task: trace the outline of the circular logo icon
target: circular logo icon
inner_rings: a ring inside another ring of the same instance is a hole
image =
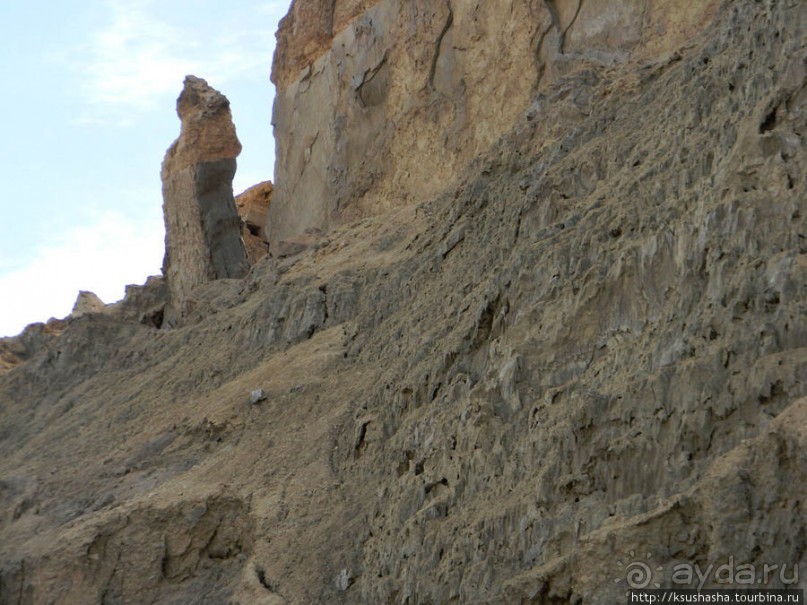
[[[630,551],[629,555],[632,560],[626,563],[620,560],[616,562],[621,572],[621,576],[614,581],[617,583],[625,581],[630,589],[644,589],[649,587],[660,588],[660,583],[656,580],[654,572],[659,572],[663,571],[663,566],[656,566],[655,569],[650,565],[651,554],[647,553],[644,560],[637,560],[634,551]]]

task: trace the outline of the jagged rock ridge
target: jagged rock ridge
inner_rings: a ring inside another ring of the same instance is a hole
[[[611,604],[625,600],[626,566],[638,555],[669,588],[674,565],[788,565],[767,587],[792,585],[794,566],[807,563],[804,493],[807,409],[807,236],[805,232],[807,64],[802,3],[739,1],[689,7],[703,32],[651,61],[587,63],[544,80],[514,123],[434,195],[381,212],[377,206],[357,223],[336,223],[314,244],[284,258],[264,257],[243,280],[217,280],[196,288],[197,314],[181,329],[162,330],[99,313],[74,318],[0,380],[0,601],[80,603],[368,603]],[[575,28],[596,29],[586,12],[605,3],[556,4],[539,30],[568,31],[561,47],[573,49]],[[654,29],[643,38],[648,48],[665,43]],[[260,388],[265,399],[252,405],[249,394]],[[465,5],[451,2],[456,24]],[[435,104],[436,119],[450,109]]]

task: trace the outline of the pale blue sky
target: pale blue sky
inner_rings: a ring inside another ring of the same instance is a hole
[[[68,314],[79,290],[93,290],[107,303],[122,298],[125,284],[143,283],[148,275],[159,273],[164,248],[159,170],[163,155],[180,130],[174,105],[186,73],[201,76],[230,99],[237,131],[243,147],[235,180],[236,193],[273,175],[274,153],[270,119],[274,91],[269,79],[277,22],[288,10],[289,0],[243,0],[235,5],[214,0],[87,0],[79,3],[57,0],[29,0],[25,2],[4,2],[0,8],[0,111],[4,125],[0,153],[0,336],[17,334],[26,324]]]

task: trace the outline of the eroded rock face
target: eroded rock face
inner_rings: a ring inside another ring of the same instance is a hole
[[[162,326],[165,309],[168,298],[167,287],[163,276],[149,276],[144,285],[126,285],[124,300],[119,303],[116,311],[123,320],[134,321],[150,326],[158,328]]]
[[[168,150],[162,166],[164,213],[166,229],[166,252],[163,269],[169,293],[169,313],[172,322],[184,313],[191,301],[191,291],[200,285],[215,279],[244,277],[249,266],[241,237],[240,222],[233,197],[232,180],[236,170],[236,158],[241,150],[226,97],[199,78],[188,76],[176,106],[181,123],[180,136]]]
[[[294,0],[286,17],[281,21],[277,37],[277,51],[274,56],[272,74],[272,81],[282,88],[299,77],[299,72],[309,65],[331,47],[334,36],[345,28],[353,18],[378,2],[378,0]]]
[[[90,291],[80,291],[75,302],[71,313],[71,317],[76,318],[89,313],[97,313],[103,311],[105,304],[96,294]]]
[[[631,64],[661,62],[707,27],[713,16],[718,0],[703,0],[685,4],[656,0],[623,2],[568,0],[512,0],[483,3],[474,0],[347,2],[296,0],[280,28],[273,77],[278,86],[273,121],[277,146],[275,198],[266,223],[270,241],[290,239],[313,227],[325,230],[335,224],[370,215],[446,190],[470,161],[490,148],[501,136],[516,125],[557,79],[576,73],[589,80],[606,79],[614,68]],[[591,111],[584,91],[573,91],[564,102],[570,116]]]
[[[19,335],[0,339],[0,375],[27,361],[45,348],[47,344],[58,338],[62,333],[67,323],[66,319],[51,318],[45,323],[36,323],[28,325]]]
[[[268,252],[269,247],[264,227],[274,188],[271,181],[266,181],[251,187],[235,197],[235,201],[238,213],[242,221],[242,237],[244,241],[249,262],[253,264]]]

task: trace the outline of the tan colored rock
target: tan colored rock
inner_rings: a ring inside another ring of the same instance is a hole
[[[21,360],[12,348],[8,342],[9,339],[0,339],[0,375],[6,372],[20,364]]]
[[[285,258],[295,256],[310,249],[318,247],[326,243],[325,235],[321,230],[314,228],[309,228],[303,234],[287,240],[280,240],[272,243],[270,248],[273,258]]]
[[[277,34],[277,51],[274,56],[272,71],[272,82],[280,86],[284,86],[299,77],[299,72],[308,66],[331,47],[334,35],[343,30],[353,18],[375,4],[379,0],[294,0],[290,6],[288,14],[281,20]]]
[[[168,296],[166,284],[163,276],[149,276],[144,285],[126,285],[124,298],[119,304],[119,313],[124,320],[134,321],[157,328],[161,327]]]
[[[203,79],[190,75],[185,78],[182,91],[177,100],[176,110],[181,122],[180,136],[168,150],[163,163],[162,172],[169,175],[197,164],[225,159],[232,160],[238,156],[242,149],[233,123],[228,99],[221,93],[212,87]]]
[[[166,230],[166,253],[163,270],[169,293],[169,316],[181,316],[194,288],[209,281],[222,278],[236,278],[245,275],[249,266],[240,230],[240,223],[233,196],[232,181],[236,168],[236,158],[241,150],[226,97],[199,78],[187,76],[183,90],[177,102],[177,112],[181,121],[181,134],[167,152],[162,168],[164,215]]]
[[[273,77],[278,86],[273,118],[277,147],[275,196],[266,227],[270,242],[293,237],[312,227],[323,229],[434,195],[452,185],[462,168],[489,148],[540,104],[540,96],[562,78],[586,77],[590,81],[608,78],[615,68],[664,61],[677,49],[690,42],[713,20],[718,0],[678,3],[657,0],[616,2],[604,0],[511,0],[482,3],[475,0],[432,0],[332,3],[319,0],[296,0],[280,27]],[[590,111],[584,89],[567,97],[569,119],[576,119]]]
[[[253,264],[267,253],[269,248],[264,227],[273,191],[273,185],[271,181],[266,181],[249,188],[235,197],[236,206],[242,221],[242,237],[244,241],[249,262]]]
[[[50,318],[46,323],[38,322],[27,325],[19,335],[0,339],[0,375],[23,363],[44,350],[54,340],[59,338],[68,323],[67,319]]]
[[[242,233],[242,238],[244,242],[247,259],[251,266],[253,265],[269,252],[269,244],[261,237],[253,235],[245,226]]]

